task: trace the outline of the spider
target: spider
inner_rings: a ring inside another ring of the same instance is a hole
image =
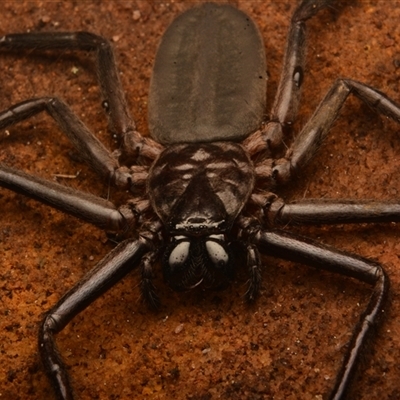
[[[259,293],[261,264],[259,252],[287,259],[350,276],[372,285],[373,291],[369,304],[357,327],[331,397],[337,399],[344,397],[367,334],[383,306],[388,284],[387,277],[379,264],[332,248],[276,228],[280,224],[331,224],[398,221],[398,204],[367,201],[301,201],[288,205],[274,193],[276,188],[288,182],[310,159],[325,136],[350,92],[383,114],[397,121],[400,117],[400,107],[379,91],[359,82],[345,79],[336,81],[312,117],[288,149],[284,149],[285,130],[291,126],[296,116],[304,69],[304,30],[306,21],[332,2],[304,0],[297,8],[292,19],[282,78],[269,121],[260,131],[265,109],[265,60],[262,41],[257,29],[248,17],[229,6],[206,5],[192,10],[177,19],[165,35],[156,60],[150,95],[150,124],[153,140],[138,134],[128,111],[119,81],[113,53],[107,40],[88,33],[18,34],[4,36],[0,42],[1,48],[54,50],[60,49],[97,51],[100,81],[110,130],[120,137],[120,149],[112,154],[96,139],[62,101],[53,97],[28,100],[11,107],[0,114],[0,126],[4,128],[42,111],[48,111],[82,156],[102,178],[132,193],[132,200],[118,209],[108,201],[2,166],[1,185],[31,197],[103,228],[120,232],[127,237],[48,312],[41,326],[39,337],[40,354],[58,398],[72,398],[73,394],[66,369],[56,349],[54,337],[68,322],[133,268],[139,267],[142,275],[141,291],[144,298],[154,307],[158,307],[158,297],[152,283],[153,269],[156,259],[161,259],[165,281],[175,290],[189,290],[201,285],[218,288],[233,279],[237,260],[242,261],[244,253],[249,273],[248,299],[253,302]],[[178,40],[183,40],[184,53],[176,53]],[[213,49],[214,40],[222,45],[222,52]],[[193,18],[200,29],[192,34]],[[197,64],[189,57],[199,56]],[[214,62],[221,57],[221,64]]]

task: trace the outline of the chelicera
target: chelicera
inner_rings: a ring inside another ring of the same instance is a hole
[[[133,269],[141,268],[141,295],[155,308],[160,302],[152,283],[153,267],[160,259],[166,282],[175,290],[188,290],[203,286],[219,288],[232,280],[238,262],[246,263],[249,272],[248,301],[254,301],[259,293],[261,278],[261,253],[299,262],[321,269],[353,277],[372,286],[372,294],[367,307],[353,333],[353,337],[331,394],[331,399],[342,399],[346,394],[365,343],[383,308],[388,289],[388,278],[379,263],[346,253],[278,228],[289,223],[306,224],[332,224],[399,221],[400,211],[399,204],[373,201],[305,200],[287,204],[276,193],[280,185],[286,184],[312,157],[325,137],[350,93],[384,115],[400,122],[400,107],[380,91],[354,80],[338,79],[288,149],[284,146],[286,130],[292,125],[297,114],[305,64],[305,22],[334,1],[303,0],[295,10],[289,32],[282,76],[270,116],[265,124],[266,71],[264,45],[257,28],[248,16],[228,5],[207,4],[193,8],[176,19],[165,34],[156,57],[149,97],[149,121],[152,138],[139,135],[128,110],[119,79],[113,49],[108,41],[91,33],[32,33],[7,35],[0,39],[0,48],[12,50],[83,50],[96,52],[99,78],[110,129],[120,140],[119,150],[110,153],[62,100],[52,97],[31,99],[15,105],[0,113],[0,127],[4,128],[45,110],[75,146],[81,156],[101,177],[122,189],[132,191],[132,200],[118,208],[110,201],[51,182],[2,165],[0,169],[0,185],[35,199],[102,228],[119,233],[125,238],[87,275],[62,297],[43,319],[39,334],[39,348],[42,360],[57,397],[61,399],[73,399],[73,391],[66,368],[57,350],[54,337],[79,313]]]

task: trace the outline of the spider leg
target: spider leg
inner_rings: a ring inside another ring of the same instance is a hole
[[[288,34],[282,72],[277,92],[272,109],[270,114],[269,121],[259,136],[256,134],[251,136],[251,140],[248,144],[249,151],[253,154],[260,151],[265,151],[266,146],[273,152],[281,148],[283,140],[285,128],[290,128],[295,121],[298,111],[306,61],[306,22],[321,10],[330,6],[333,0],[303,0],[296,9],[292,17]]]
[[[53,50],[92,51],[96,53],[97,71],[103,99],[103,104],[108,116],[110,132],[118,137],[121,142],[123,156],[137,159],[139,155],[152,159],[156,158],[162,146],[150,139],[141,136],[136,130],[135,122],[130,115],[120,80],[113,49],[111,43],[106,39],[94,34],[86,32],[46,32],[44,33],[26,33],[5,35],[0,40],[0,48],[15,51],[30,49],[41,51]]]
[[[400,105],[396,103],[380,91],[365,84],[349,79],[338,79],[333,85],[313,115],[297,137],[295,139],[292,145],[287,151],[284,157],[276,161],[272,169],[273,176],[277,182],[282,183],[287,182],[297,170],[304,166],[313,156],[327,135],[331,126],[337,117],[344,103],[350,94],[354,95],[370,106],[371,108],[400,123]]]
[[[358,223],[375,223],[400,222],[400,203],[395,201],[382,202],[373,200],[321,199],[311,199],[296,201],[287,205],[280,199],[276,199],[272,203],[265,206],[264,211],[269,222],[273,224],[275,223],[284,224],[292,223],[304,225],[335,224]]]
[[[368,304],[355,329],[335,385],[330,397],[331,400],[340,400],[344,399],[353,377],[355,369],[366,342],[378,321],[386,299],[389,287],[389,280],[383,269],[378,263],[353,255],[339,251],[329,246],[319,244],[309,239],[289,234],[285,232],[257,230],[252,237],[252,242],[257,245],[261,252],[285,259],[306,264],[313,267],[352,277],[369,284],[373,285],[373,291]]]
[[[66,293],[50,311],[46,315],[41,325],[39,336],[39,347],[41,358],[58,399],[67,400],[73,399],[74,397],[68,374],[66,368],[58,351],[56,345],[54,335],[58,333],[77,315],[120,280],[129,272],[140,264],[141,259],[150,249],[150,243],[142,237],[136,240],[127,240],[121,243],[114,249],[88,273],[85,277]]]
[[[74,145],[78,151],[82,159],[89,165],[103,178],[118,183],[123,186],[128,186],[130,182],[117,182],[122,178],[118,174],[119,165],[117,160],[89,130],[84,124],[71,110],[64,102],[54,97],[42,97],[44,98],[31,99],[17,104],[0,113],[0,129],[3,129],[11,125],[24,120],[45,110],[55,121],[59,126],[63,132]],[[125,180],[129,179],[125,173]]]
[[[134,225],[137,219],[134,210],[129,206],[123,206],[117,209],[113,203],[104,199],[63,185],[30,175],[22,171],[16,170],[0,164],[0,186],[4,187],[39,201],[63,212],[67,213],[99,227],[113,231],[120,231],[125,229]]]

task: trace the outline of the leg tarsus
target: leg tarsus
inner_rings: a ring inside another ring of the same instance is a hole
[[[345,399],[352,380],[355,374],[357,365],[361,358],[366,343],[371,339],[378,324],[388,296],[389,286],[389,279],[383,269],[379,270],[378,278],[369,302],[367,308],[361,316],[358,324],[354,330],[351,340],[348,346],[349,350],[346,354],[343,362],[342,367],[330,396],[329,400],[341,400]]]
[[[41,359],[52,386],[55,392],[56,398],[62,400],[73,400],[74,398],[72,387],[69,377],[66,371],[66,367],[61,358],[54,339],[54,335],[60,330],[55,326],[57,325],[54,319],[49,315],[47,315],[41,325],[39,333],[39,350],[41,357]]]

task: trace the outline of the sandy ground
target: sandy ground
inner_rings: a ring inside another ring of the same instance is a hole
[[[164,285],[160,276],[155,280],[163,303],[159,313],[152,313],[140,302],[138,286],[139,276],[135,271],[78,316],[57,337],[80,399],[296,399],[324,399],[332,385],[349,335],[368,298],[369,288],[351,280],[272,258],[265,258],[264,282],[260,300],[251,308],[244,302],[245,277],[239,277],[227,291],[177,295]],[[42,315],[113,247],[103,231],[1,188],[0,193],[1,224],[0,237],[0,399],[52,399],[51,389],[44,374],[37,352],[37,329]],[[4,1],[1,8],[0,34],[24,31],[91,31],[111,39],[114,43],[130,107],[141,132],[148,134],[146,118],[148,84],[157,44],[169,21],[194,3],[130,1],[40,2]],[[400,4],[395,1],[350,1],[347,7],[323,13],[309,23],[310,42],[303,102],[296,129],[302,126],[337,77],[351,77],[372,85],[400,101]],[[284,191],[285,198],[358,198],[395,199],[400,197],[399,159],[400,151],[399,125],[377,115],[357,100],[350,99],[325,144],[294,186]],[[400,346],[400,261],[399,227],[394,224],[300,229],[302,233],[321,241],[381,262],[391,278],[391,306],[385,311],[386,319],[356,380],[352,399],[400,399],[399,368]],[[18,55],[0,54],[1,110],[27,98],[54,94],[64,99],[107,146],[113,148],[114,144],[108,134],[91,57],[84,54],[22,57]],[[107,196],[108,187],[87,167],[78,161],[71,146],[48,116],[40,115],[10,129],[11,136],[1,142],[0,159],[6,164],[53,180],[55,174],[79,175],[65,184],[102,196]],[[293,8],[293,1],[238,1],[237,5],[256,20],[266,41],[269,77],[268,97],[271,104],[277,86],[288,22]]]

